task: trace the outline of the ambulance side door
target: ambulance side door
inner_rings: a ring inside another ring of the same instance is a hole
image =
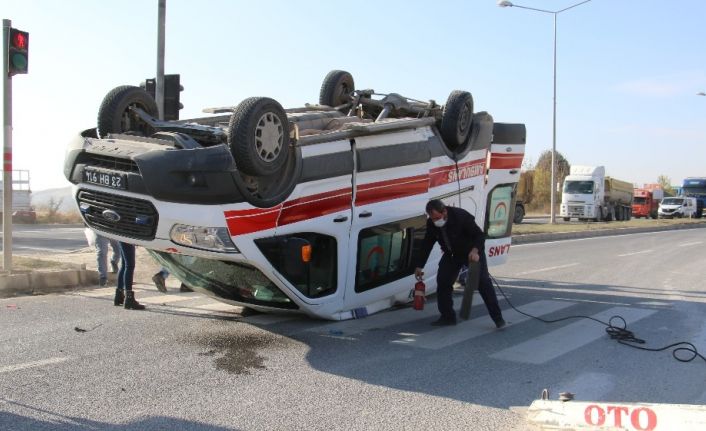
[[[429,183],[428,167],[431,156],[428,143],[432,136],[428,129],[412,129],[397,132],[355,138],[354,150],[356,163],[354,175],[353,217],[350,236],[349,267],[345,303],[346,308],[354,308],[367,305],[399,293],[403,290],[408,291],[413,282],[414,267],[412,260],[415,246],[420,245],[425,225],[424,206],[428,197]]]
[[[525,152],[526,130],[524,124],[495,123],[493,129],[493,137],[488,155],[489,160],[485,184],[485,210],[482,218],[484,230],[486,234],[485,250],[490,266],[504,263],[507,259],[511,243],[511,233],[515,207],[517,186],[519,181],[521,167]]]

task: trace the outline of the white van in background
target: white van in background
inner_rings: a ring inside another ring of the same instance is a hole
[[[663,199],[660,203],[658,211],[658,218],[670,218],[693,217],[695,216],[697,206],[696,199],[692,197],[668,197]]]

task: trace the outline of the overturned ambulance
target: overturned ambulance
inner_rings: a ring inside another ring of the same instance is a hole
[[[524,153],[526,131],[523,124],[495,123],[487,112],[473,112],[473,97],[466,91],[453,91],[444,105],[356,88],[349,72],[331,71],[321,85],[319,103],[287,110],[271,98],[248,98],[235,107],[208,109],[209,117],[175,121],[159,121],[155,102],[141,87],[121,86],[108,93],[100,107],[97,127],[83,131],[67,148],[64,174],[74,185],[75,200],[86,224],[104,236],[146,247],[162,265],[186,284],[219,300],[263,311],[299,312],[320,318],[338,320],[364,316],[407,301],[415,280],[413,259],[425,233],[425,203],[434,197],[469,211],[487,235],[485,250],[490,266],[504,262],[509,252],[516,189]],[[435,292],[435,275],[441,251],[435,247],[425,270],[428,294]]]

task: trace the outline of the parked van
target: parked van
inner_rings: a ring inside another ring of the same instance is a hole
[[[696,199],[692,197],[669,197],[663,199],[659,205],[658,214],[658,218],[670,218],[693,217],[695,216],[697,206]]]

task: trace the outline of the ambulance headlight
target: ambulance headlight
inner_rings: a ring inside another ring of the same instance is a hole
[[[170,231],[170,237],[173,242],[180,245],[193,248],[217,252],[234,253],[240,252],[235,246],[232,241],[227,228],[223,227],[204,227],[179,224],[175,224]]]

